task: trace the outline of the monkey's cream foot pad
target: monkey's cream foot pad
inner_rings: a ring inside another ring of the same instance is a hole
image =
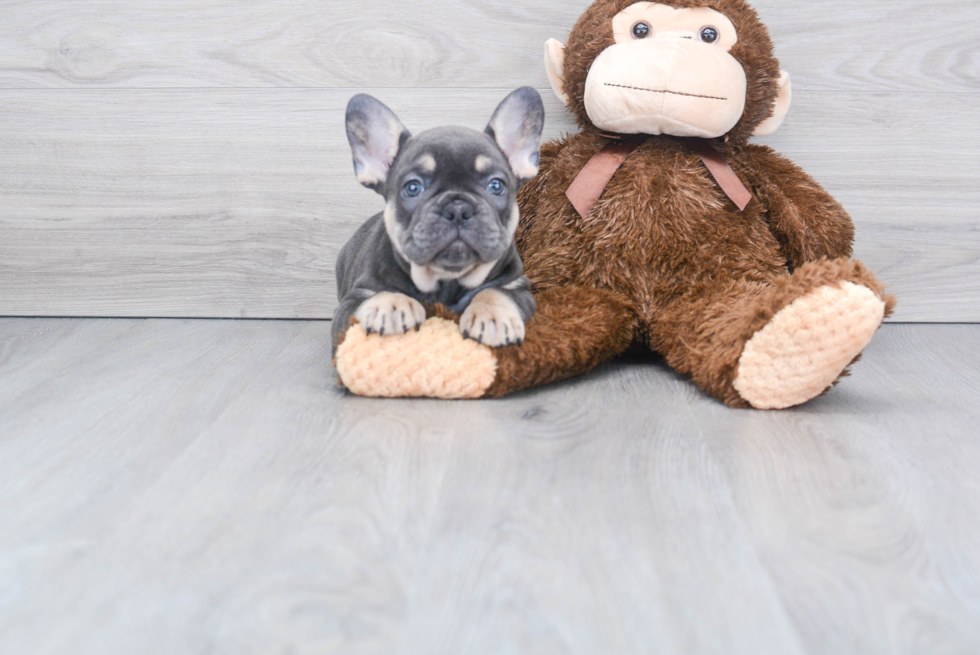
[[[481,397],[494,381],[496,373],[496,358],[490,348],[462,336],[456,323],[441,318],[430,318],[417,330],[405,334],[388,336],[368,334],[360,324],[351,325],[336,353],[335,364],[342,383],[354,394],[373,397],[425,397],[445,399],[472,399]]]
[[[867,345],[884,319],[885,302],[867,287],[848,282],[839,284],[820,287],[799,298],[778,312],[769,323],[748,342],[740,358],[734,387],[742,397],[757,409],[781,409],[801,404],[823,393]]]

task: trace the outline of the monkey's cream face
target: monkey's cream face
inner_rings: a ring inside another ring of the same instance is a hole
[[[639,2],[618,13],[613,20],[615,43],[600,54],[590,68],[585,87],[585,106],[590,119],[600,129],[626,134],[664,134],[705,138],[720,137],[730,131],[740,119],[745,107],[747,81],[743,68],[729,52],[739,39],[734,26],[725,15],[709,8],[677,8],[650,2]]]

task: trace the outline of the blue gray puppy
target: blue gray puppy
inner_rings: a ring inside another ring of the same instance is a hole
[[[525,333],[525,323],[535,312],[535,303],[513,240],[519,217],[516,196],[520,184],[536,175],[545,112],[538,92],[526,87],[513,92],[499,105],[484,132],[454,127],[435,128],[413,137],[393,112],[372,96],[356,95],[348,105],[346,121],[358,181],[381,194],[387,203],[384,211],[368,220],[341,250],[336,270],[340,303],[333,320],[334,345],[339,343],[353,316],[367,331],[384,335],[401,334],[417,328],[427,318],[423,304],[442,304],[459,315],[463,335],[492,347],[522,343]]]

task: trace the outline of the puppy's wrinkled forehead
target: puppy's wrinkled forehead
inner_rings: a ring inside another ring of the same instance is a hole
[[[399,154],[394,167],[395,178],[412,172],[448,180],[455,178],[470,178],[493,174],[512,176],[512,172],[508,161],[494,141],[489,135],[471,129],[454,127],[441,127],[424,132],[413,138]]]

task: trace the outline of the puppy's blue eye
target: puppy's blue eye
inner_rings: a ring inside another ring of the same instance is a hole
[[[494,195],[502,195],[505,193],[506,187],[505,183],[500,178],[494,178],[489,182],[487,187],[489,192]]]
[[[404,188],[404,192],[406,196],[411,197],[415,197],[419,196],[423,192],[424,188],[423,184],[416,180],[411,180],[405,184]]]

